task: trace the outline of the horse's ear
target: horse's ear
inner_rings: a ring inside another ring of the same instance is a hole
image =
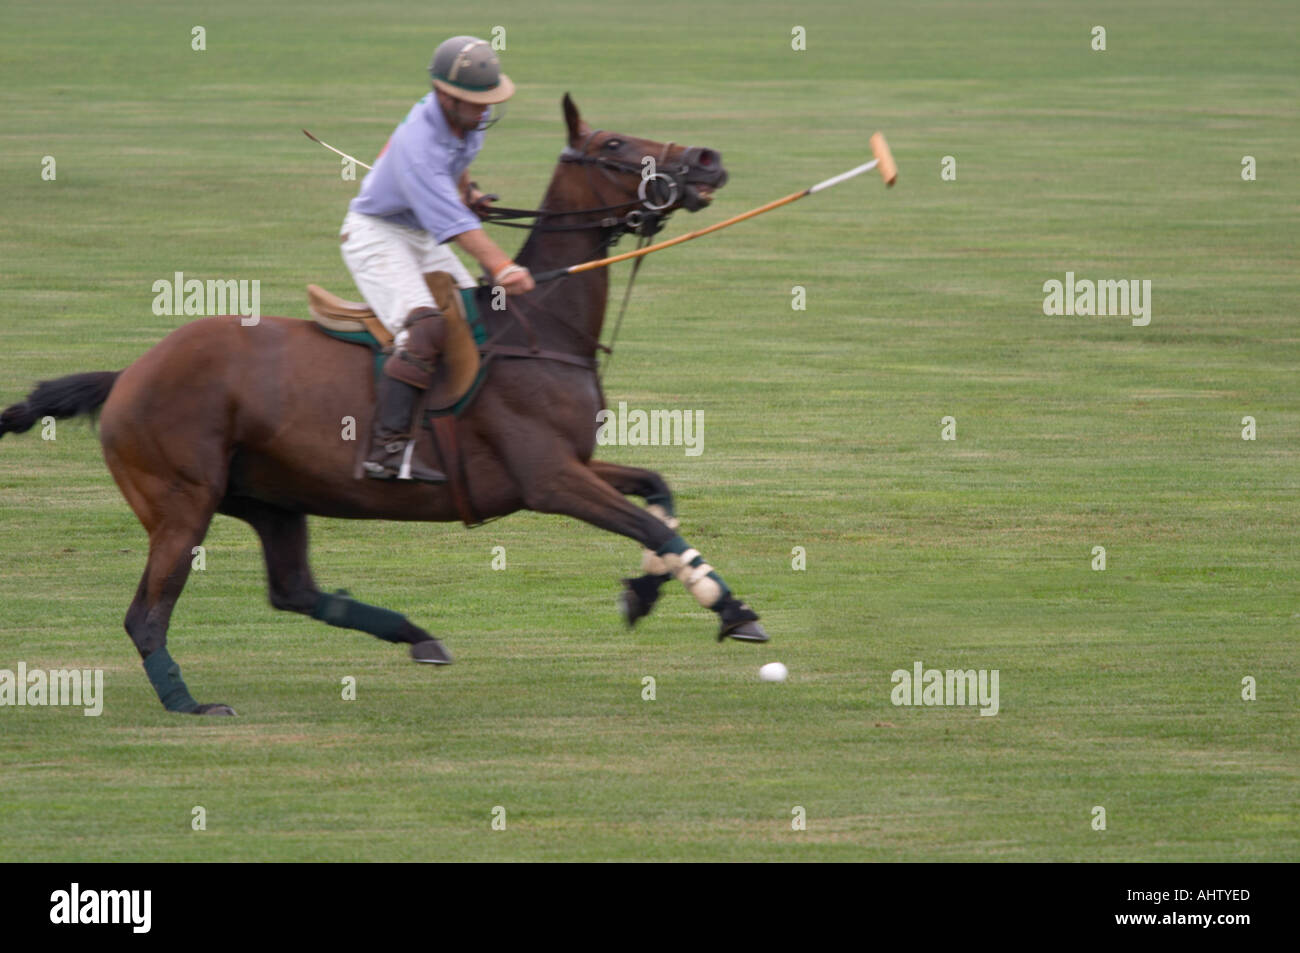
[[[568,132],[569,144],[576,148],[590,132],[590,127],[581,119],[578,109],[567,91],[562,99],[563,112]]]

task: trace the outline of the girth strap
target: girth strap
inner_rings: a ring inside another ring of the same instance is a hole
[[[448,484],[458,515],[466,527],[472,528],[483,523],[473,505],[468,486],[468,479],[456,432],[458,415],[451,413],[443,413],[436,416],[426,416],[425,425],[431,428],[437,454],[448,480]],[[550,350],[508,345],[489,344],[483,349],[484,365],[490,363],[493,358],[523,358],[551,360],[581,367],[587,370],[595,370],[595,359]]]
[[[489,343],[483,350],[484,357],[489,359],[495,356],[514,358],[526,358],[550,360],[570,364],[590,370],[594,370],[596,365],[594,358],[580,356],[558,351],[521,346],[494,344]]]
[[[472,527],[482,522],[475,511],[469,495],[463,460],[456,438],[456,416],[449,414],[432,418],[433,432],[438,446],[438,450],[458,514],[466,527]]]

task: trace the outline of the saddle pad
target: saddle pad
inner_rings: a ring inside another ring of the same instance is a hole
[[[373,353],[376,384],[388,355],[387,348],[391,347],[392,338],[366,305],[345,301],[314,285],[309,285],[309,300],[316,326],[325,334],[342,341],[369,347]],[[449,414],[459,415],[469,404],[486,374],[486,370],[479,361],[477,348],[487,340],[488,335],[477,306],[476,289],[456,289],[453,283],[449,289],[444,284],[436,298],[445,314],[454,314],[455,300],[449,296],[448,291],[459,291],[459,302],[465,316],[459,323],[460,328],[469,331],[458,344],[463,366],[468,363],[463,357],[469,349],[473,350],[473,371],[460,374],[460,382],[464,389],[458,394],[451,395],[448,405],[431,409],[426,416],[433,417]],[[334,306],[333,302],[355,309],[349,317],[338,317],[342,309]],[[386,340],[381,340],[370,328],[371,321],[384,333]],[[363,319],[360,314],[370,315],[369,320]]]

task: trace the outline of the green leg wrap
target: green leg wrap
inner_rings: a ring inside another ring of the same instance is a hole
[[[645,502],[647,506],[654,505],[658,505],[662,507],[670,518],[676,515],[672,496],[668,494],[653,494],[645,498]]]
[[[180,675],[179,667],[170,656],[165,645],[151,653],[143,662],[144,668],[149,679],[166,710],[177,712],[191,712],[198,708],[198,703],[190,694]]]
[[[656,554],[662,558],[667,554],[681,555],[691,548],[680,535],[675,535],[657,550]],[[706,575],[718,584],[721,594],[711,607],[715,611],[720,611],[719,607],[732,593],[720,575],[715,570],[710,570]],[[696,555],[689,564],[692,567],[698,567],[705,562],[702,556]]]
[[[343,590],[336,594],[321,593],[311,615],[315,618],[333,626],[363,631],[390,642],[403,643],[407,641],[398,634],[404,633],[408,625],[407,617],[399,613],[350,599]]]
[[[675,535],[664,543],[655,553],[661,557],[670,553],[676,555],[680,555],[691,548],[680,535]]]

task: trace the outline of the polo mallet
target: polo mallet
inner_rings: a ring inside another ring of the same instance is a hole
[[[806,196],[829,188],[873,169],[878,170],[887,187],[893,186],[897,178],[898,169],[883,133],[877,132],[870,137],[870,145],[874,158],[866,163],[804,189],[718,223],[636,250],[603,259],[581,263],[570,267],[542,272],[533,275],[534,283],[542,283],[565,276],[608,266],[615,263],[640,257],[705,235],[798,200]],[[336,154],[370,170],[370,166],[320,140],[304,128],[305,136]]]
[[[876,132],[869,139],[874,158],[866,163],[804,189],[718,223],[636,250],[599,260],[586,262],[565,268],[536,273],[532,277],[537,284],[565,276],[608,266],[615,263],[636,258],[700,237],[800,199],[806,196],[829,188],[873,169],[878,170],[887,187],[892,186],[897,179],[898,169],[883,133]]]

